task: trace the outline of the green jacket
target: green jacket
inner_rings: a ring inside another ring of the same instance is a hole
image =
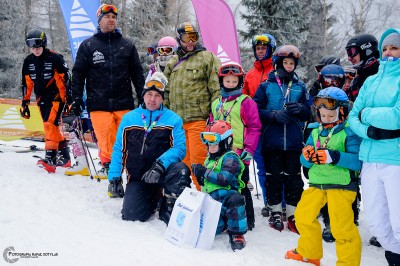
[[[180,55],[179,51],[167,64],[164,71],[164,75],[168,78],[168,83],[166,88],[164,104],[171,110],[177,113],[182,119],[184,123],[192,121],[206,120],[211,112],[211,103],[218,98],[220,93],[218,75],[218,71],[221,65],[220,60],[213,53],[206,51],[202,46],[197,45],[195,51]],[[179,60],[181,60],[178,65]]]

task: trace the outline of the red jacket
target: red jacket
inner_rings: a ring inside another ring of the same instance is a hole
[[[272,60],[270,57],[269,59],[263,60],[262,61],[256,60],[254,63],[254,67],[247,72],[245,77],[244,84],[242,91],[243,94],[246,94],[253,98],[256,92],[259,85],[264,81],[268,79],[268,76],[269,72],[273,70]]]

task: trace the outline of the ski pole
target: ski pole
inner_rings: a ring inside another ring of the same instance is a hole
[[[256,191],[256,195],[258,200],[259,199],[259,195],[260,195],[258,191],[258,183],[257,185],[258,181],[258,177],[256,173],[255,166],[255,161],[253,158],[252,162],[253,166],[253,171],[255,179]]]

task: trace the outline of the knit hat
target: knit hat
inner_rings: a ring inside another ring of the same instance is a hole
[[[142,98],[146,92],[152,90],[159,92],[162,96],[164,100],[164,98],[165,88],[168,83],[168,81],[167,79],[162,72],[155,72],[146,83],[144,88],[142,92]]]
[[[102,4],[98,9],[96,15],[97,13],[98,21],[99,24],[103,16],[109,13],[112,13],[116,15],[117,17],[118,13],[118,10],[116,6],[111,4]]]
[[[385,46],[390,45],[395,46],[399,48],[400,48],[400,34],[396,32],[395,32],[386,36],[386,37],[382,42],[381,48],[383,49]]]

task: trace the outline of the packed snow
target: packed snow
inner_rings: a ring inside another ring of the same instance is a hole
[[[14,247],[14,253],[38,253],[35,258],[23,258],[3,253],[0,265],[9,265],[4,259],[18,259],[14,265],[155,265],[183,265],[271,265],[275,266],[308,265],[300,262],[286,260],[283,255],[288,250],[296,247],[299,236],[287,230],[280,232],[268,227],[268,218],[261,217],[262,197],[256,197],[256,188],[253,192],[256,218],[256,228],[245,235],[247,246],[242,250],[233,252],[230,247],[227,233],[216,236],[212,249],[208,250],[175,246],[163,237],[167,226],[154,215],[148,222],[138,222],[122,221],[121,216],[122,199],[110,199],[107,194],[108,180],[98,182],[82,176],[65,176],[62,168],[57,168],[56,173],[50,174],[36,166],[37,159],[34,155],[44,156],[44,152],[15,153],[15,151],[23,148],[13,146],[27,147],[33,145],[43,148],[45,143],[20,140],[9,142],[0,141],[1,183],[0,227],[1,251],[5,251],[9,247]],[[363,212],[361,212],[359,228],[363,245],[361,266],[376,266],[387,265],[383,249],[371,246],[367,243],[371,236],[368,231]],[[336,259],[334,243],[324,243],[324,256],[321,265],[335,265]],[[91,154],[98,167],[97,148],[91,148]],[[254,174],[250,166],[252,182],[255,186]]]

